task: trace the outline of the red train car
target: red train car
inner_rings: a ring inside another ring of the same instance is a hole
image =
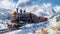
[[[41,21],[47,21],[49,19],[41,16],[39,16],[39,21],[43,22]]]

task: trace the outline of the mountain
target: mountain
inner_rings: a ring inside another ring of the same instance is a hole
[[[54,9],[49,6],[45,7],[46,6],[41,7],[43,6],[37,6],[33,5],[35,6],[30,6],[26,8],[26,11],[30,11],[32,13],[37,15],[38,16],[50,17],[51,16],[57,12],[55,11],[54,10]]]
[[[9,17],[10,15],[11,10],[9,9],[0,8],[0,19],[7,19],[8,17],[11,18]]]

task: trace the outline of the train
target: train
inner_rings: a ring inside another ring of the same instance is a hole
[[[20,10],[20,14],[18,11],[18,7],[16,10],[18,14],[18,16],[20,20],[21,21],[29,23],[36,23],[46,21],[49,19],[47,18],[42,16],[38,16],[30,12],[26,13],[25,9],[24,11]]]

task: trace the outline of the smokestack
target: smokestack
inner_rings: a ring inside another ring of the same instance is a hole
[[[26,13],[25,9],[24,12],[25,13]]]
[[[18,12],[18,8],[16,8],[17,14]]]
[[[22,14],[22,9],[20,9],[20,13]]]

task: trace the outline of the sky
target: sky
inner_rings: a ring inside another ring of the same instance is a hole
[[[4,8],[5,9],[16,9],[17,8],[22,9],[26,9],[28,12],[28,10],[33,11],[35,11],[36,14],[36,10],[38,13],[39,11],[44,13],[46,11],[47,14],[53,14],[52,11],[53,8],[55,10],[53,11],[60,12],[60,3],[59,2],[60,0],[0,0],[0,9]]]
[[[39,6],[44,4],[45,2],[45,4],[49,3],[53,5],[51,6],[60,6],[60,3],[59,2],[60,0],[4,0],[0,0],[0,8],[6,8],[4,7],[11,8],[15,8],[19,6],[20,7],[22,7],[34,5],[39,5]]]

